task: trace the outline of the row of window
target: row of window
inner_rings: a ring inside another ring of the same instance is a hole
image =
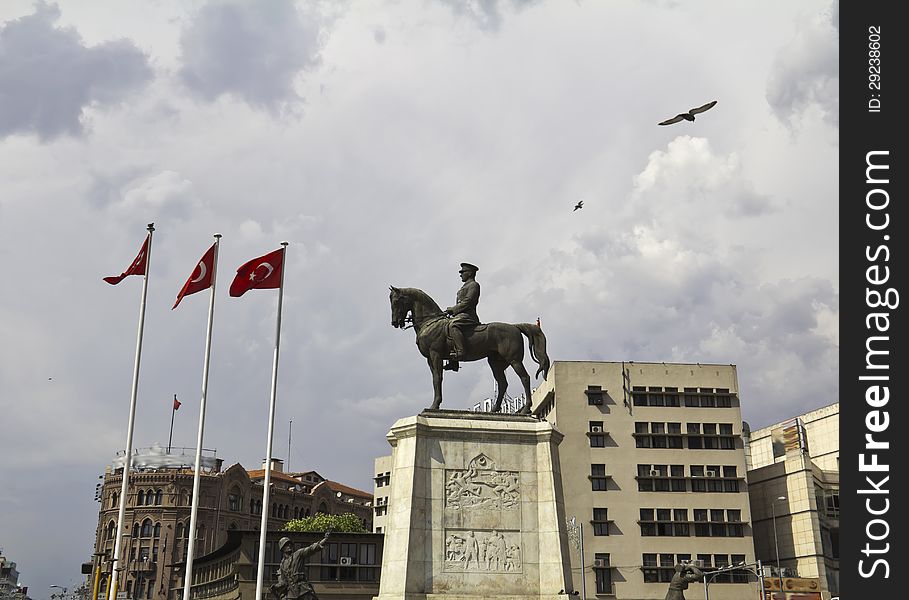
[[[741,509],[693,509],[694,521],[689,521],[688,509],[665,509],[641,508],[640,513],[640,520],[641,536],[656,536],[687,537],[693,535],[697,537],[744,537],[744,525],[741,521]]]
[[[661,465],[637,464],[637,479],[639,491],[659,491],[682,492],[689,491],[689,486],[691,492],[709,492],[738,493],[740,488],[736,465],[689,465],[690,480],[686,478],[684,465]]]
[[[644,553],[642,557],[642,569],[645,583],[667,583],[671,582],[676,564],[692,561],[692,554],[654,554]],[[735,554],[731,555],[719,554],[714,555],[706,554],[696,554],[699,568],[709,570],[713,568],[721,568],[736,564],[744,563],[745,555]],[[748,571],[743,570],[724,573],[711,578],[710,583],[748,583]]]
[[[682,434],[681,423],[677,422],[661,423],[636,422],[634,435],[637,448],[662,448],[683,449],[686,438],[688,449],[736,449],[736,437],[733,433],[732,424],[728,423],[686,423],[686,432]]]
[[[683,401],[685,407],[730,408],[734,406],[733,396],[727,388],[684,388],[681,395],[677,387],[655,387],[633,386],[632,391],[632,398],[634,406],[675,407],[680,407]]]
[[[375,543],[328,542],[320,552],[318,559],[310,558],[306,567],[307,580],[312,581],[350,581],[373,582],[378,581],[380,566],[377,554],[377,547]],[[267,541],[265,549],[265,562],[276,566],[282,559],[282,555],[274,541]],[[258,561],[258,545],[253,550],[253,562]]]
[[[638,464],[637,479],[639,491],[689,492],[689,483],[691,492],[710,492],[737,493],[741,487],[735,466],[705,465],[693,465],[689,466],[690,478],[685,478],[684,465],[650,465]],[[591,465],[590,479],[592,491],[605,491],[609,489],[609,481],[613,477],[606,472],[606,464],[595,463]]]

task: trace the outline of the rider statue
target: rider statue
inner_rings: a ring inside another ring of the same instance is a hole
[[[480,285],[475,279],[478,267],[469,263],[461,263],[459,273],[463,284],[457,293],[455,305],[445,309],[445,313],[451,317],[449,324],[449,334],[450,352],[449,361],[443,368],[447,370],[457,371],[459,367],[459,359],[463,359],[465,352],[465,329],[472,328],[480,324],[476,310],[480,295]]]
[[[671,579],[668,591],[664,600],[685,600],[684,594],[684,590],[688,588],[689,583],[693,583],[702,579],[704,575],[703,572],[694,565],[689,563],[680,563],[675,566],[675,571]]]

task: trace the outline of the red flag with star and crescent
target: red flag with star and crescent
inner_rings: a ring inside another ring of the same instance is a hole
[[[111,285],[115,285],[119,283],[128,276],[133,275],[146,275],[147,254],[150,237],[149,233],[137,256],[127,269],[120,276],[114,276],[104,277],[103,280]]]
[[[283,266],[284,248],[282,248],[246,262],[237,269],[237,274],[230,287],[230,296],[239,297],[251,289],[273,289],[280,288],[282,279],[281,274]]]
[[[212,287],[214,281],[216,244],[213,244],[211,248],[205,253],[196,266],[178,294],[172,310],[178,306],[184,297]]]

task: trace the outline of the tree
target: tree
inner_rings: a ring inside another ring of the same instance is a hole
[[[319,513],[313,516],[305,517],[288,521],[283,528],[285,531],[300,532],[321,532],[331,529],[337,532],[347,532],[358,533],[367,532],[361,519],[353,513],[347,513],[340,515],[332,515]]]

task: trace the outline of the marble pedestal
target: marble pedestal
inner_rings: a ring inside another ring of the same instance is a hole
[[[524,415],[505,415],[460,411],[426,410],[422,414],[397,420],[387,436],[393,449],[380,588],[377,600],[476,600],[480,598],[565,600],[567,596],[557,594],[571,583],[558,452],[558,446],[563,436],[549,424]]]

